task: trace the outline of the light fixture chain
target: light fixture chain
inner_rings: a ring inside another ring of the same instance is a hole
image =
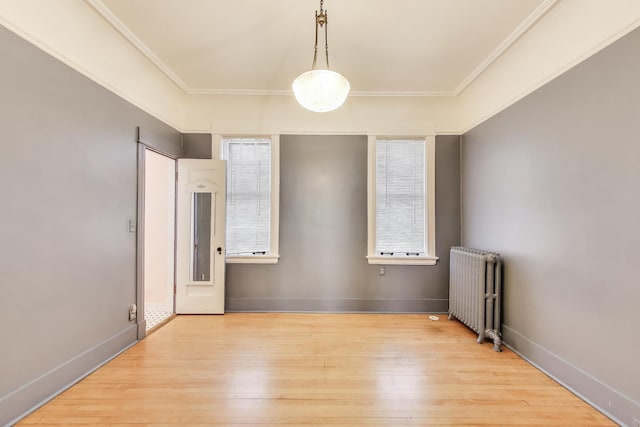
[[[317,56],[318,32],[319,16],[317,10],[315,16],[316,17],[315,32],[314,54],[312,66],[311,70],[315,70],[316,68],[317,60]],[[322,11],[322,7],[321,5],[321,9]]]
[[[315,70],[317,65],[318,43],[318,26],[324,27],[325,48],[325,52],[326,68],[330,69],[329,61],[328,42],[328,16],[327,12],[323,8],[323,0],[320,0],[320,9],[319,13],[316,9],[315,16],[315,33],[314,54],[312,66],[311,70]]]
[[[326,65],[327,69],[330,69],[329,61],[328,40],[328,16],[327,12],[324,12],[324,16],[325,40],[325,47]],[[322,0],[321,0],[321,4],[322,4]]]

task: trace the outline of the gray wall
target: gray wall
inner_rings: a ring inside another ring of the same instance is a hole
[[[41,402],[136,340],[136,325],[128,320],[128,306],[135,301],[135,269],[136,235],[128,232],[128,221],[136,218],[136,127],[141,126],[146,143],[167,151],[180,152],[180,134],[79,74],[0,26],[0,133],[0,192],[2,199],[0,210],[0,426],[8,423]]]
[[[459,136],[439,136],[436,141],[436,250],[440,260],[436,266],[385,266],[386,274],[380,277],[377,266],[368,264],[365,258],[367,245],[367,138],[363,136],[281,136],[280,241],[280,262],[275,265],[227,264],[226,309],[232,311],[336,311],[445,312],[448,307],[448,247],[460,243],[459,176]]]
[[[638,243],[640,239],[640,83],[640,29],[627,36],[463,136],[462,161],[463,207],[463,244],[501,252],[505,259],[504,338],[509,345],[626,425],[632,425],[632,415],[640,419],[640,290],[638,270]]]
[[[212,159],[212,134],[194,133],[188,133],[183,135],[183,151],[182,158],[201,159]]]

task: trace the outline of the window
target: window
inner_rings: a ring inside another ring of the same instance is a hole
[[[384,138],[370,137],[368,152],[368,263],[376,264],[434,265],[438,259],[435,255],[435,228],[434,213],[435,191],[435,166],[434,162],[435,138]]]
[[[278,219],[279,167],[279,137],[271,137],[223,137],[217,141],[221,146],[221,158],[227,161],[226,254],[228,263],[278,263]]]

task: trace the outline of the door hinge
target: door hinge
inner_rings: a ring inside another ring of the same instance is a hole
[[[178,181],[178,172],[175,172],[175,180]]]

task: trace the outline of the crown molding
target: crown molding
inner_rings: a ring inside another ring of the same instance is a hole
[[[121,21],[99,0],[84,0],[89,4],[124,37],[144,55],[170,79],[188,95],[221,95],[244,96],[290,96],[294,93],[290,90],[235,89],[221,89],[191,88],[175,73]],[[466,77],[456,89],[451,91],[352,91],[349,96],[360,97],[456,97],[477,78],[548,11],[560,0],[545,0],[470,74]]]
[[[449,97],[456,96],[456,93],[452,91],[354,91],[350,93],[350,96],[363,97]]]
[[[247,89],[188,89],[184,91],[190,95],[235,95],[258,96],[293,96],[293,90],[269,90]],[[351,91],[349,97],[447,97],[456,96],[455,92],[429,91]]]
[[[248,89],[193,89],[189,88],[184,91],[190,95],[234,95],[257,96],[282,96],[291,95],[294,93],[290,90],[270,90]]]
[[[577,57],[538,80],[535,84],[531,85],[506,101],[473,121],[460,127],[460,135],[464,134],[470,131],[474,128],[517,102],[541,87],[553,80],[594,55],[640,26],[640,19],[636,19],[630,24],[618,31],[614,33]]]
[[[91,80],[135,106],[180,132],[184,132],[177,122],[162,114],[160,114],[154,109],[136,99],[106,80],[100,77],[66,55],[51,46],[29,32],[17,26],[0,15],[0,24],[9,30],[35,46],[44,52],[50,55]]]
[[[118,31],[173,82],[186,93],[190,92],[188,85],[173,72],[169,66],[168,66],[154,54],[152,50],[148,47],[121,21],[99,0],[84,0],[90,5],[110,24]]]
[[[468,75],[456,89],[453,96],[457,96],[463,91],[477,78],[510,47],[527,31],[555,5],[560,0],[546,0],[541,4],[490,54],[472,73]]]

